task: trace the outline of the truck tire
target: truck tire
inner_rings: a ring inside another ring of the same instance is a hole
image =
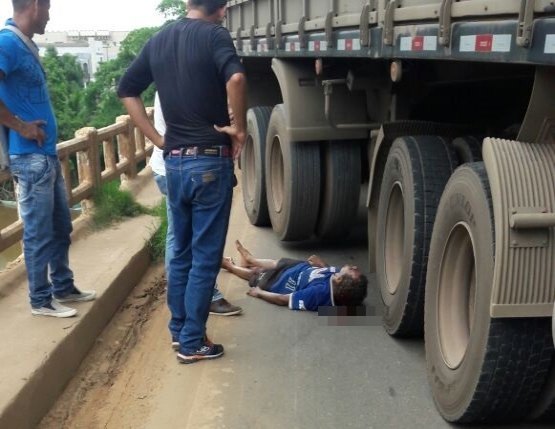
[[[449,141],[435,136],[419,136],[417,137],[402,137],[395,140],[389,152],[380,189],[376,238],[376,270],[378,282],[385,307],[384,326],[389,335],[400,337],[409,337],[422,336],[423,325],[424,292],[429,244],[436,212],[443,189],[456,165],[455,155]]]
[[[335,239],[345,237],[355,222],[358,210],[361,185],[361,151],[358,143],[349,141],[324,142],[322,149],[323,156],[321,201],[316,232],[317,236],[323,239]]]
[[[244,206],[247,214],[251,223],[256,226],[268,226],[270,222],[266,197],[265,178],[265,158],[266,136],[272,108],[265,106],[263,107],[254,107],[247,112],[247,140],[241,155],[241,168],[242,172],[241,181]]]
[[[318,143],[291,142],[288,137],[284,105],[280,104],[273,109],[269,124],[266,143],[266,189],[269,213],[273,229],[279,238],[284,241],[290,241],[310,238],[314,232],[317,220],[320,197],[320,156]]]
[[[538,420],[544,422],[548,422],[552,423],[555,422],[555,360],[547,377],[547,381],[542,391],[535,407],[530,416],[534,420]]]
[[[482,161],[482,155],[481,140],[475,137],[471,136],[465,137],[459,137],[453,140],[453,146],[457,155],[459,159],[459,165],[467,163],[478,162]]]
[[[459,168],[450,179],[443,194],[438,210],[430,247],[425,303],[425,342],[428,377],[435,403],[441,415],[449,422],[466,423],[514,422],[527,416],[536,402],[547,375],[553,353],[549,319],[491,319],[490,314],[494,266],[495,237],[492,199],[484,163],[471,163]]]

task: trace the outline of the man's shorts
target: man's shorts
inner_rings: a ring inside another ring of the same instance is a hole
[[[306,261],[284,258],[279,260],[275,269],[256,269],[249,280],[249,287],[258,287],[263,290],[269,291],[284,271],[296,265],[307,262]]]

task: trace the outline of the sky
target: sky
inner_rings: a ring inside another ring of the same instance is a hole
[[[50,19],[46,31],[91,30],[118,30],[129,31],[137,28],[159,26],[165,21],[164,17],[155,10],[161,0],[51,0]],[[0,16],[3,24],[6,19],[12,16],[12,0],[0,0]]]

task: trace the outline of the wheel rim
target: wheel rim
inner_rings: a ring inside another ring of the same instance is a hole
[[[279,136],[275,136],[273,141],[271,153],[271,171],[272,199],[275,211],[278,213],[282,212],[284,193],[284,165]]]
[[[255,155],[254,150],[254,143],[251,135],[249,135],[246,142],[244,149],[244,164],[245,186],[244,192],[246,192],[247,199],[249,202],[253,202],[254,198],[256,182]]]
[[[439,291],[437,303],[438,325],[441,350],[445,364],[452,369],[457,369],[461,364],[466,354],[473,325],[473,319],[475,304],[476,278],[476,267],[474,247],[472,237],[467,224],[459,223],[451,231],[444,250],[439,272]]]
[[[385,269],[387,288],[390,294],[394,295],[397,291],[399,287],[401,278],[404,257],[405,237],[404,199],[401,184],[397,181],[393,187],[390,196],[387,213],[384,242],[385,260]]]

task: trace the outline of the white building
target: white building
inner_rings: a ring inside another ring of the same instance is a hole
[[[43,35],[35,35],[34,40],[37,44],[40,50],[40,55],[44,55],[46,50],[50,46],[55,47],[59,55],[68,54],[76,56],[83,69],[86,81],[90,80],[94,80],[94,75],[98,70],[100,63],[113,59],[118,55],[122,41],[126,38],[129,32],[125,31],[69,31],[65,32],[47,32]]]

